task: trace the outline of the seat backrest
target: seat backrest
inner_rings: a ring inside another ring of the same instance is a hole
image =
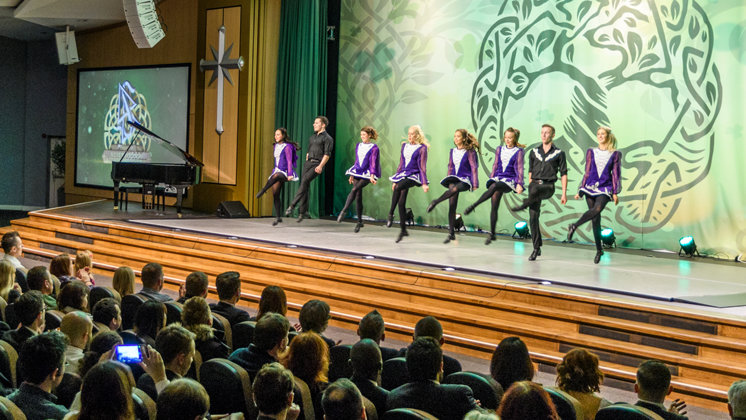
[[[366,414],[366,419],[369,420],[378,420],[378,414],[375,405],[367,398],[363,396],[363,403]]]
[[[157,409],[156,402],[142,390],[138,388],[133,388],[132,395],[135,411],[135,417],[139,420],[155,420],[156,418]]]
[[[258,412],[253,402],[250,377],[246,370],[229,360],[220,358],[214,358],[202,363],[200,369],[200,382],[205,388],[210,398],[210,412],[225,413],[242,412],[247,419],[255,419]]]
[[[382,420],[414,420],[418,419],[429,420],[438,420],[436,417],[426,412],[425,411],[407,408],[399,408],[395,409],[389,410],[382,415]]]
[[[352,375],[352,367],[349,361],[351,345],[337,345],[330,348],[329,366],[328,375],[329,381],[330,383],[340,378],[350,378]]]
[[[7,378],[11,380],[13,389],[17,387],[17,370],[16,370],[18,358],[18,354],[14,347],[9,343],[3,340],[0,340],[0,345],[4,350],[7,355],[8,359],[10,376]]]
[[[288,332],[288,343],[292,342],[293,339],[300,333],[296,332],[298,331],[292,330]]]
[[[233,349],[235,350],[248,347],[253,341],[253,337],[256,324],[256,321],[243,321],[232,326],[231,329]]]
[[[294,402],[300,407],[301,415],[306,420],[315,420],[315,412],[310,390],[306,382],[299,378],[294,377]]]
[[[11,373],[9,356],[7,352],[3,346],[0,346],[0,385],[4,388],[8,389],[13,388],[12,377],[12,373]]]
[[[1,317],[2,321],[5,321],[5,310],[7,306],[7,302],[4,298],[0,297],[0,319]]]
[[[138,294],[130,294],[122,298],[121,306],[122,322],[121,328],[125,331],[134,327],[134,321],[137,310],[147,299],[146,297]]]
[[[569,394],[555,387],[543,387],[548,393],[554,405],[561,420],[584,420],[584,414],[581,403]]]
[[[406,364],[406,359],[403,357],[395,357],[384,362],[381,376],[382,384],[381,386],[385,389],[389,391],[408,382],[409,380]]]
[[[459,384],[466,385],[470,387],[475,398],[481,402],[481,407],[492,410],[497,410],[503,394],[502,386],[488,375],[465,371],[449,374],[443,381],[444,384]]]
[[[113,298],[121,303],[121,298],[118,292],[112,288],[103,286],[96,286],[91,288],[89,292],[89,306],[92,310],[96,303],[101,300],[105,298]]]
[[[229,348],[233,349],[232,336],[232,329],[230,323],[227,318],[219,314],[212,312],[213,320],[213,328],[223,331],[225,344],[227,344]],[[218,322],[216,325],[216,319]]]
[[[45,331],[51,331],[56,329],[60,327],[61,321],[65,314],[58,310],[47,310],[45,314]]]
[[[202,354],[198,351],[200,350],[195,350],[195,353],[193,359],[193,364],[192,369],[194,369],[196,379],[199,383],[200,379],[200,369],[203,362]]]
[[[93,334],[95,337],[95,334],[102,332],[110,331],[110,328],[106,325],[100,322],[94,322],[94,330],[98,330]]]
[[[648,409],[626,403],[618,403],[603,408],[598,411],[595,418],[597,420],[663,420],[663,418],[654,412]]]
[[[50,277],[52,282],[53,287],[52,296],[56,299],[59,295],[59,294],[61,287],[61,283],[58,277],[50,273]],[[89,303],[90,301],[90,295],[89,297]],[[88,307],[92,308],[92,305]]]
[[[26,420],[25,414],[11,401],[5,397],[0,397],[0,419],[5,420]]]
[[[183,306],[181,303],[174,301],[168,301],[164,303],[166,307],[167,317],[166,324],[169,325],[176,322],[181,322],[181,315],[183,310]]]
[[[126,330],[119,332],[119,334],[123,341],[123,344],[138,345],[145,344],[143,340],[139,337],[137,335],[133,330]]]
[[[14,307],[16,303],[12,303],[7,305],[5,309],[5,322],[9,325],[11,329],[16,329],[19,325],[20,321],[16,315]]]

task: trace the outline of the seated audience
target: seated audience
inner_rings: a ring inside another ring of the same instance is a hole
[[[323,301],[314,299],[305,303],[302,307],[299,314],[299,321],[303,332],[315,332],[326,342],[329,348],[333,347],[336,343],[331,339],[324,336],[323,333],[328,327],[328,323],[331,318],[329,305]]]
[[[399,356],[399,351],[395,349],[386,347],[380,347],[380,342],[385,340],[385,324],[382,316],[377,310],[373,310],[364,316],[359,323],[357,334],[361,340],[366,339],[372,339],[380,348],[381,354],[383,361]]]
[[[176,322],[167,326],[159,332],[155,342],[155,349],[161,356],[165,369],[166,378],[170,381],[180,378],[186,375],[192,364],[195,352],[194,335]],[[137,382],[137,387],[147,393],[154,401],[157,400],[158,395],[156,383],[149,373],[140,377]]]
[[[79,367],[79,375],[83,378],[90,369],[100,361],[102,355],[112,350],[117,345],[122,344],[122,339],[115,331],[104,331],[95,335],[90,342],[88,350],[85,353]]]
[[[350,361],[353,372],[351,380],[357,387],[364,397],[368,398],[372,402],[376,408],[377,413],[382,416],[386,409],[386,401],[390,392],[379,386],[383,363],[380,350],[378,346],[373,340],[365,338],[353,345],[350,352]]]
[[[578,400],[583,408],[584,416],[586,420],[593,420],[598,410],[611,404],[611,402],[596,394],[600,389],[600,385],[603,378],[603,374],[600,370],[598,364],[598,357],[594,354],[585,349],[579,348],[572,350],[565,355],[562,361],[557,367],[557,375],[556,382],[559,389],[566,392]]]
[[[219,299],[219,302],[210,305],[210,309],[214,312],[226,318],[232,326],[240,322],[246,321],[250,321],[250,315],[245,311],[235,306],[241,296],[241,282],[239,273],[234,271],[230,271],[219,274],[216,279],[216,287]]]
[[[673,389],[671,385],[671,374],[667,366],[662,362],[654,360],[646,360],[639,365],[636,376],[635,391],[638,396],[638,400],[635,405],[651,410],[666,420],[686,420],[686,411],[682,411],[686,405],[683,401],[677,399],[671,405],[670,409],[666,409],[664,405],[665,397],[671,393]]]
[[[507,390],[514,382],[523,381],[531,381],[535,373],[535,369],[530,357],[527,347],[523,341],[518,337],[506,337],[498,344],[493,353],[490,365],[490,374],[501,386],[503,390]]]
[[[538,384],[527,381],[519,381],[510,386],[504,395],[499,406],[497,413],[501,420],[524,420],[528,419],[543,420],[560,420],[555,408],[548,393]]]
[[[49,272],[60,280],[60,288],[66,284],[66,283],[75,279],[75,261],[69,254],[65,253],[55,256],[51,261],[49,267]]]
[[[327,385],[329,358],[329,350],[327,345],[318,333],[310,331],[305,331],[293,339],[288,346],[288,351],[283,360],[283,364],[292,372],[294,376],[304,381],[308,386],[310,391],[316,418],[320,418],[323,414],[321,403],[321,396],[323,391]]]
[[[55,310],[58,308],[56,299],[53,294],[54,288],[50,273],[46,267],[42,266],[37,266],[30,269],[27,273],[27,283],[30,290],[36,290],[42,293],[47,310]]]
[[[21,289],[19,285],[15,282],[16,270],[12,263],[6,260],[0,260],[0,295],[7,303],[9,305],[15,302],[20,297],[21,293],[20,294]]]
[[[104,326],[110,330],[117,331],[121,325],[122,321],[120,304],[115,298],[105,298],[98,301],[95,305],[92,311],[93,322]]]
[[[163,288],[164,280],[164,276],[162,266],[157,263],[148,263],[143,268],[141,272],[141,279],[143,286],[139,293],[149,299],[159,302],[164,302],[173,300],[171,297],[161,292]]]
[[[261,294],[256,317],[257,322],[264,314],[271,312],[280,314],[287,317],[287,299],[284,290],[280,287],[271,285],[264,288]]]
[[[135,386],[135,381],[129,368],[121,363],[109,360],[97,364],[90,369],[84,379],[80,395],[80,410],[71,412],[64,420],[90,420],[105,419],[126,420],[135,419],[134,403],[132,396],[132,390]]]
[[[167,316],[166,315],[166,306],[161,302],[151,300],[143,303],[136,312],[133,329],[139,339],[145,344],[155,346],[155,338],[158,334],[166,325]]]
[[[342,378],[330,384],[323,393],[322,398],[322,403],[325,420],[364,420],[367,418],[361,393],[355,385],[348,379]]]
[[[208,292],[208,277],[204,272],[196,271],[191,273],[186,277],[184,287],[184,295],[180,297],[177,301],[183,304],[190,298],[198,296],[203,298],[207,298]]]
[[[284,316],[274,313],[268,313],[257,322],[255,328],[253,342],[246,348],[241,348],[236,350],[230,355],[229,360],[244,368],[249,374],[253,378],[263,365],[278,361],[285,351],[288,343],[288,336],[289,322]]]
[[[191,298],[184,304],[181,316],[182,324],[186,329],[192,332],[195,336],[195,342],[196,350],[199,351],[203,361],[205,361],[215,358],[227,358],[230,353],[230,348],[220,340],[215,337],[212,326],[213,319],[208,305],[203,297],[196,296]]]
[[[66,371],[75,374],[79,373],[80,364],[84,356],[84,351],[92,334],[92,330],[93,324],[88,314],[78,311],[66,314],[62,319],[60,325],[60,331],[67,336],[69,342],[65,350],[66,364]]]
[[[30,291],[23,294],[14,305],[14,309],[15,315],[20,323],[19,327],[14,330],[6,331],[3,335],[2,339],[10,344],[18,353],[26,340],[43,332],[45,327],[45,307],[42,294],[38,291]]]
[[[732,420],[746,420],[746,380],[738,380],[731,385],[728,391],[728,411]]]
[[[443,372],[443,362],[442,351],[439,343],[435,338],[428,336],[422,336],[415,339],[406,352],[406,364],[410,382],[392,390],[387,398],[387,409],[408,408],[423,410],[441,419],[461,419],[470,411],[479,408],[473,396],[472,390],[466,385],[447,384],[440,384]]]
[[[81,250],[76,253],[75,262],[75,277],[82,281],[86,286],[90,287],[95,286],[94,276],[92,270],[92,252],[88,250]]]
[[[117,291],[122,298],[127,295],[134,294],[135,274],[131,267],[123,266],[118,268],[114,273],[112,281],[112,288]]]
[[[413,340],[415,340],[420,337],[432,337],[438,342],[441,347],[445,344],[445,340],[443,336],[443,331],[442,326],[438,320],[432,316],[426,316],[418,321],[415,326]],[[447,355],[443,355],[443,372],[443,378],[453,373],[463,371],[460,362],[456,359]],[[405,358],[406,354],[407,348],[402,348],[398,355]]]
[[[491,411],[473,410],[464,416],[464,420],[500,420],[500,417],[497,416],[497,414]]]
[[[16,269],[16,281],[19,285],[23,293],[29,290],[26,281],[26,272],[28,271],[21,263],[19,259],[22,257],[23,251],[23,243],[17,231],[6,232],[2,237],[1,243],[4,253],[3,259],[11,263]]]
[[[53,331],[31,337],[24,343],[19,355],[18,363],[25,379],[17,391],[11,394],[8,398],[22,410],[28,420],[63,419],[69,410],[63,406],[57,403],[57,398],[51,393],[62,380],[65,368],[65,350],[67,343],[66,337],[61,333]]]
[[[253,399],[259,412],[257,420],[267,420],[271,419],[282,420],[294,420],[300,415],[300,409],[297,405],[293,403],[293,391],[294,383],[292,373],[279,363],[271,363],[263,366],[257,373],[252,385],[252,389]]]
[[[201,384],[194,380],[186,378],[181,378],[170,382],[159,394],[157,400],[157,420],[189,420],[202,419],[207,413],[209,409],[210,403],[209,397],[206,390]]]
[[[79,280],[74,280],[69,282],[63,287],[61,288],[58,300],[58,306],[62,312],[67,313],[74,311],[78,311],[89,312],[88,303],[88,299],[89,287]]]

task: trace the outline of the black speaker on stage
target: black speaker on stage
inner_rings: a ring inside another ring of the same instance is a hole
[[[250,216],[249,212],[244,206],[241,201],[224,201],[219,204],[216,212],[218,217],[229,218],[249,218]]]

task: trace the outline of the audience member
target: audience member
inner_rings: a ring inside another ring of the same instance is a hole
[[[112,286],[119,294],[123,299],[123,297],[134,293],[135,274],[131,267],[123,266],[118,268],[114,273],[112,281]]]
[[[410,382],[391,391],[387,400],[387,409],[406,408],[419,409],[427,412],[438,418],[449,419],[462,419],[467,412],[479,408],[474,398],[471,390],[467,385],[445,384],[439,384],[443,371],[443,359],[440,344],[436,339],[430,336],[421,336],[416,338],[406,351],[406,364]]]
[[[141,275],[141,279],[143,286],[139,293],[149,299],[159,302],[164,302],[173,300],[171,297],[161,292],[163,288],[164,280],[164,276],[162,266],[157,263],[148,263],[142,268]]]
[[[294,420],[299,417],[300,409],[297,405],[293,403],[293,389],[294,385],[293,376],[291,372],[280,364],[275,362],[264,365],[257,373],[252,385],[252,389],[253,399],[259,412],[257,420],[267,420],[271,419],[282,420]]]
[[[75,262],[75,277],[82,281],[86,286],[90,287],[95,286],[94,276],[92,270],[92,252],[88,250],[81,250],[76,253]]]
[[[316,418],[320,418],[323,414],[321,403],[321,396],[323,391],[327,385],[329,358],[329,349],[327,345],[320,335],[312,331],[305,331],[293,339],[288,346],[288,351],[283,359],[283,363],[293,374],[297,378],[301,379],[308,385],[310,392]]]
[[[43,332],[45,327],[45,307],[42,294],[38,291],[29,291],[21,296],[14,305],[14,313],[20,324],[18,328],[14,330],[6,331],[3,335],[2,339],[12,345],[18,353],[26,340]]]
[[[166,308],[164,304],[157,301],[151,300],[143,303],[136,311],[133,329],[139,339],[145,344],[155,346],[155,338],[158,334],[166,325]]]
[[[165,368],[166,378],[170,381],[180,378],[186,375],[192,364],[195,352],[194,335],[179,324],[175,322],[165,327],[159,332],[155,342],[155,350],[161,355]],[[147,393],[154,401],[157,400],[158,395],[156,383],[149,373],[140,377],[137,382],[137,387]]]
[[[367,419],[362,396],[355,384],[346,378],[341,378],[328,385],[322,396],[322,403],[324,415],[324,420],[363,420]]]
[[[443,336],[443,331],[442,326],[438,320],[432,316],[426,316],[418,321],[415,326],[413,340],[415,340],[420,337],[432,337],[438,342],[441,347],[445,344],[445,340]],[[443,378],[453,373],[463,371],[460,362],[456,359],[447,355],[443,355]],[[406,354],[407,348],[402,348],[398,355],[405,358]]]
[[[598,364],[598,357],[594,354],[585,349],[578,348],[570,351],[565,355],[562,361],[557,367],[557,375],[556,382],[559,389],[566,392],[578,400],[583,408],[584,416],[586,420],[593,420],[598,410],[611,404],[612,403],[595,393],[600,391],[600,387],[603,378],[603,374],[600,370]]]
[[[78,311],[89,312],[88,299],[89,288],[86,284],[79,280],[74,280],[69,282],[60,290],[60,294],[58,300],[58,306],[62,312],[67,313],[74,311]]]
[[[117,420],[129,420],[135,418],[134,402],[132,396],[132,390],[135,386],[135,381],[129,368],[124,364],[114,361],[104,361],[93,366],[85,376],[80,394],[80,410],[75,418],[75,411],[64,420],[72,419],[85,420],[112,419]]]
[[[738,380],[731,385],[728,391],[728,411],[732,420],[746,420],[746,380]]]
[[[198,296],[203,298],[207,298],[208,292],[208,277],[204,272],[196,271],[189,274],[186,278],[184,288],[184,296],[181,296],[177,301],[183,304],[190,298]]]
[[[646,360],[639,365],[636,376],[635,391],[638,396],[638,400],[635,405],[651,410],[666,420],[687,420],[686,411],[681,411],[687,406],[683,401],[676,399],[671,405],[670,409],[666,409],[664,405],[665,397],[671,393],[673,389],[671,385],[671,374],[667,366],[662,362],[655,360]]]
[[[309,331],[317,333],[327,344],[329,348],[333,347],[336,343],[331,339],[324,336],[323,333],[328,327],[328,323],[331,318],[329,305],[323,301],[314,299],[305,303],[302,307],[299,314],[299,321],[303,332],[307,332]]]
[[[16,269],[16,281],[21,288],[23,293],[29,290],[26,281],[26,272],[28,271],[21,263],[18,258],[21,258],[23,253],[23,244],[19,234],[15,231],[5,233],[2,237],[1,243],[4,253],[3,260],[9,261]]]
[[[229,360],[244,368],[249,374],[253,378],[263,365],[274,362],[279,360],[286,350],[288,342],[288,337],[289,321],[282,315],[275,313],[268,313],[256,323],[253,342],[246,348],[241,348],[236,350],[230,355]]]
[[[116,331],[120,328],[122,321],[120,304],[115,298],[105,298],[98,301],[95,305],[92,311],[93,322],[105,327],[109,330]]]
[[[464,420],[500,420],[500,417],[497,416],[497,414],[491,411],[473,410],[464,416]]]
[[[7,260],[0,260],[0,295],[7,303],[9,305],[15,302],[20,297],[21,293],[20,294],[21,289],[19,285],[15,282],[16,270],[12,263]]]
[[[56,403],[58,399],[51,393],[62,380],[65,367],[65,348],[67,344],[67,338],[61,333],[53,331],[37,335],[28,339],[24,344],[19,354],[18,363],[25,379],[17,391],[11,394],[8,398],[22,410],[28,420],[61,419],[67,414],[68,410],[63,406]]]
[[[383,361],[399,356],[399,351],[395,349],[386,347],[381,347],[380,342],[385,340],[385,324],[382,316],[377,310],[373,310],[364,316],[359,323],[357,334],[361,340],[366,339],[372,339],[380,348],[380,350]]]
[[[42,293],[47,310],[55,310],[59,308],[55,297],[53,296],[54,288],[50,273],[45,266],[36,266],[27,271],[27,283],[30,290],[36,290]]]
[[[206,390],[201,384],[194,380],[186,378],[181,378],[170,382],[157,397],[157,420],[189,420],[202,419],[207,413],[209,409],[210,403],[209,397]]]
[[[196,296],[188,299],[183,306],[183,310],[181,316],[182,323],[184,327],[195,335],[195,345],[201,356],[203,361],[205,361],[215,358],[227,358],[230,353],[230,348],[220,340],[215,337],[212,326],[213,319],[208,305],[203,297]]]
[[[89,370],[100,361],[101,357],[106,353],[114,349],[115,346],[122,344],[122,339],[115,331],[104,331],[95,335],[90,342],[88,351],[86,351],[79,367],[79,373],[80,377],[84,377]]]
[[[383,362],[380,349],[373,339],[364,338],[352,346],[350,353],[350,361],[353,372],[351,380],[357,387],[361,393],[373,403],[376,408],[377,414],[382,415],[386,410],[386,401],[390,392],[379,386]]]
[[[257,322],[264,314],[271,312],[280,314],[287,317],[287,299],[284,290],[278,286],[271,285],[264,288],[261,294],[256,317]]]
[[[60,331],[67,336],[69,342],[65,351],[66,362],[67,364],[66,371],[75,374],[79,373],[80,364],[84,356],[84,351],[92,335],[92,330],[93,324],[88,314],[78,311],[67,313],[62,319],[60,325]]]
[[[60,288],[66,284],[66,283],[75,279],[75,261],[69,254],[65,253],[56,256],[50,261],[49,270],[50,274],[57,277],[60,282]]]
[[[245,311],[235,306],[241,296],[241,282],[239,273],[234,271],[230,271],[219,274],[216,279],[216,287],[219,299],[219,302],[210,305],[210,309],[214,312],[221,315],[227,319],[232,327],[239,322],[248,321],[251,319],[249,314]]]
[[[528,419],[537,420],[560,420],[555,408],[548,393],[538,384],[527,381],[519,381],[510,386],[504,395],[499,406],[497,413],[501,420],[524,420]]]
[[[490,366],[490,374],[501,386],[503,390],[507,390],[514,382],[523,381],[531,381],[535,373],[535,369],[530,357],[526,344],[518,337],[505,337],[495,349],[492,356]]]

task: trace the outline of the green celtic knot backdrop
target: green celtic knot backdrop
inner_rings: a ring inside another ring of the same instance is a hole
[[[595,146],[595,130],[600,124],[612,127],[623,155],[623,187],[619,205],[610,204],[604,212],[602,225],[614,228],[620,247],[678,250],[678,237],[693,233],[701,252],[728,258],[746,252],[746,146],[744,142],[744,99],[746,84],[746,4],[739,0],[616,0],[594,1],[558,0],[382,0],[376,1],[342,0],[337,127],[335,208],[341,208],[348,190],[344,171],[352,164],[361,126],[370,124],[378,129],[384,181],[365,189],[365,213],[381,220],[387,215],[391,191],[388,178],[396,169],[400,144],[411,124],[420,124],[431,142],[428,166],[431,192],[413,191],[408,201],[419,221],[430,225],[447,224],[445,204],[428,215],[424,210],[430,200],[444,192],[438,181],[445,176],[454,130],[464,127],[477,134],[482,146],[480,180],[483,188],[505,128],[512,126],[521,130],[521,143],[536,147],[542,122],[557,127],[555,143],[568,153],[568,197],[575,195],[582,175],[585,149]],[[584,201],[570,200],[565,207],[559,203],[559,187],[556,196],[542,205],[542,228],[544,237],[565,238],[567,225],[586,210]],[[524,196],[512,194],[505,199],[499,211],[498,231],[512,234],[514,221],[526,219],[528,213],[508,210]],[[489,207],[487,203],[465,218],[466,226],[487,228]],[[478,198],[477,192],[461,194],[459,211]],[[579,229],[579,240],[593,241],[589,225]]]

